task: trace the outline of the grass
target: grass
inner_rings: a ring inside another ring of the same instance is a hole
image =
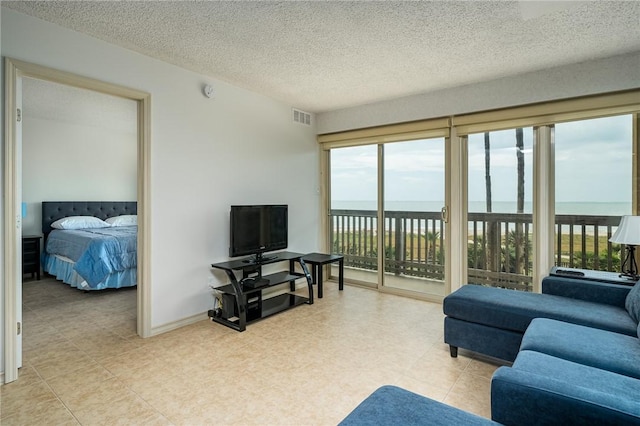
[[[367,232],[360,236],[358,232],[344,233],[345,242],[348,242],[345,252],[367,256],[377,253],[376,237]],[[432,241],[423,236],[413,235],[406,238],[405,247],[407,254],[413,246],[413,259],[424,259],[428,256],[426,250],[428,246],[428,254],[433,255],[433,245],[435,242],[435,253],[441,252],[440,241],[439,237]],[[573,250],[574,262],[581,265],[583,247],[582,246],[582,234],[574,232]],[[597,239],[600,263],[607,262],[608,244],[608,239],[606,235],[600,235]],[[570,233],[562,233],[560,254],[568,263],[571,250]],[[594,258],[596,237],[590,234],[584,235],[587,259]],[[386,232],[385,237],[385,246],[391,245],[391,249],[387,249],[387,256],[392,257],[395,250],[395,232]],[[621,248],[619,244],[612,244],[612,262],[614,267],[620,264],[620,252]],[[361,248],[365,247],[365,238],[366,240],[367,253],[358,253],[358,247],[353,245],[359,243]],[[556,233],[554,237],[555,259],[558,250]],[[468,235],[469,247],[473,244],[473,234]],[[505,235],[502,235],[502,244],[505,244]],[[532,241],[533,236],[530,232],[528,240]],[[342,248],[339,243],[335,248]],[[334,244],[340,241],[335,239]],[[417,252],[420,245],[420,253]],[[478,247],[482,246],[480,241]]]

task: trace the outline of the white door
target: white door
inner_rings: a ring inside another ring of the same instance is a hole
[[[6,72],[5,96],[9,99],[8,105],[10,109],[7,115],[8,119],[6,124],[4,157],[5,177],[4,185],[5,199],[5,219],[4,223],[5,249],[5,294],[4,375],[4,382],[8,383],[18,379],[18,370],[22,365],[22,236],[22,132],[22,77],[14,67],[8,66]]]

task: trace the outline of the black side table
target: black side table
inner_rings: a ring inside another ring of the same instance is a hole
[[[323,266],[330,263],[339,262],[339,290],[342,291],[344,286],[344,256],[333,254],[311,253],[303,256],[302,258],[306,264],[312,264],[312,273],[313,283],[318,285],[318,298],[323,298]]]
[[[41,267],[40,258],[40,246],[41,236],[30,235],[22,236],[22,274],[31,273],[33,279],[34,273],[38,280],[40,280],[40,271]]]

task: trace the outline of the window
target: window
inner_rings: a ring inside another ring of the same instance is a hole
[[[555,219],[556,227],[554,259],[557,266],[610,271],[620,271],[621,245],[608,242],[620,221],[621,215],[632,215],[633,149],[633,121],[631,115],[609,117],[560,123],[555,126]]]
[[[468,278],[470,283],[480,284],[528,291],[532,291],[532,250],[533,230],[532,207],[532,160],[533,128],[529,127],[471,134],[468,138],[468,246],[467,252]]]
[[[377,285],[378,279],[378,216],[377,209],[378,201],[377,145],[372,145],[338,148],[330,150],[330,207],[329,238],[332,253],[338,253],[345,256],[345,279]]]
[[[439,297],[469,282],[528,291],[540,291],[540,281],[554,264],[608,270],[619,270],[619,248],[608,242],[622,214],[638,214],[638,162],[640,90],[543,103],[436,119],[321,135],[317,139],[330,160],[327,167],[331,224],[327,231],[332,249],[345,254],[345,267],[371,273],[366,282],[380,286],[399,291],[406,290]],[[438,204],[445,200],[448,225],[438,220]],[[435,290],[430,284],[439,285],[443,278],[445,286]],[[348,187],[353,193],[347,195],[340,186]]]

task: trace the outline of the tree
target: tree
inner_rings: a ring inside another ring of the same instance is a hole
[[[487,213],[492,213],[492,193],[491,186],[490,163],[490,133],[485,131],[484,136],[485,162],[485,179],[486,201],[486,209]]]
[[[444,260],[442,256],[443,254],[439,247],[439,243],[440,233],[436,232],[427,231],[423,237],[425,241],[425,248],[426,260],[431,263],[435,263],[442,264]]]
[[[496,272],[500,271],[500,244],[498,230],[498,222],[493,220],[487,220],[487,243],[486,258],[488,267],[490,271]],[[487,213],[492,213],[492,196],[491,185],[490,162],[490,133],[485,131],[484,136],[485,158],[485,178],[486,200],[486,207]]]
[[[524,213],[524,153],[523,132],[523,128],[515,128],[516,138],[516,145],[517,167],[517,174],[518,178],[517,187],[517,213]]]
[[[524,157],[523,128],[515,128],[516,144],[517,168],[517,213],[520,214],[524,213],[524,200],[525,196],[524,177]],[[516,223],[514,239],[515,251],[515,273],[526,275],[528,265],[525,265],[524,258],[524,252],[527,248],[525,246],[525,237],[523,234],[523,224],[520,222]]]
[[[509,231],[505,239],[506,241],[505,247],[502,248],[502,256],[509,261],[504,263],[508,264],[508,269],[505,268],[505,272],[515,273],[523,275],[523,272],[532,267],[532,260],[525,262],[524,250],[531,252],[531,241],[524,238],[522,234],[518,235],[517,226],[515,231]],[[522,258],[517,259],[518,255]],[[518,244],[521,244],[520,248]]]

